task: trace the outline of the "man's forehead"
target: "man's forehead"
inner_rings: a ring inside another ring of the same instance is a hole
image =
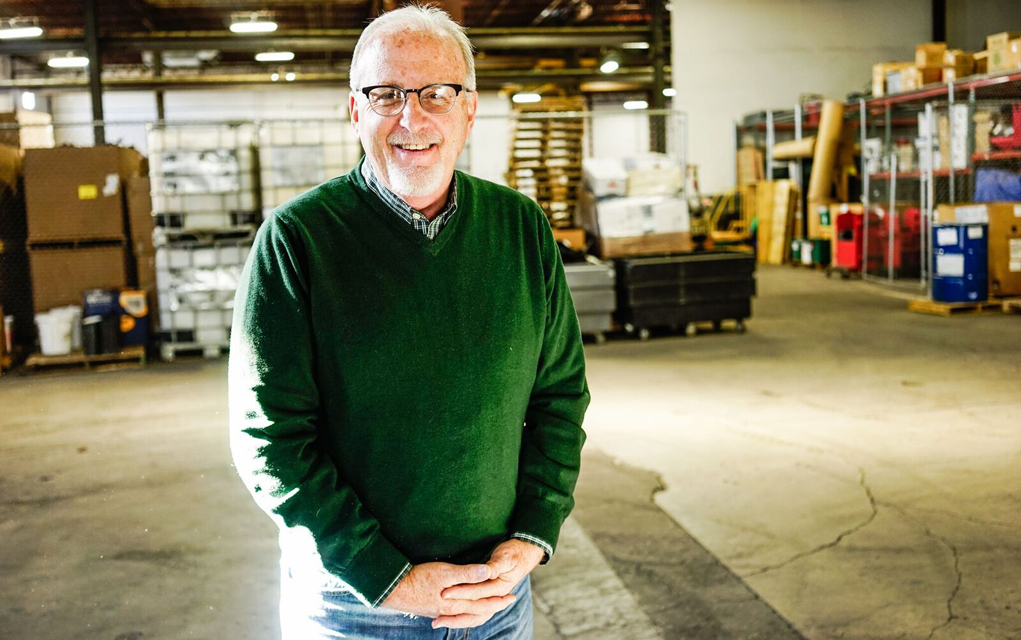
[[[466,70],[457,45],[451,42],[423,34],[403,32],[396,34],[382,36],[373,41],[362,59],[364,84],[392,84],[400,86],[410,81],[433,83],[449,82],[461,83]]]

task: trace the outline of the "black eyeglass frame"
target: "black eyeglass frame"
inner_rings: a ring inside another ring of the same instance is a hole
[[[451,111],[456,100],[462,91],[468,93],[472,91],[460,84],[450,83],[433,83],[417,89],[406,89],[392,85],[376,85],[361,88],[359,91],[364,94],[371,109],[379,115],[384,115],[384,117],[391,117],[399,114],[407,104],[408,94],[414,93],[418,94],[421,106],[421,92],[433,87],[441,86],[453,88],[455,91],[455,100],[451,102],[451,107],[447,111],[440,113],[431,112],[423,106],[423,110],[434,115],[443,115]],[[371,91],[383,88],[394,89],[402,94],[402,102],[401,109],[393,114],[385,115],[378,112],[373,105],[369,94]]]

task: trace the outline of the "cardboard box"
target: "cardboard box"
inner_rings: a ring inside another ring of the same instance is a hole
[[[627,195],[627,173],[622,160],[613,158],[584,158],[582,164],[584,181],[587,188],[598,198],[621,196]]]
[[[1021,295],[1021,202],[943,205],[937,207],[935,222],[941,223],[954,222],[964,224],[988,224],[988,275],[990,296],[999,297],[1008,297]]]
[[[1005,46],[995,50],[989,49],[988,68],[988,72],[995,72],[1012,70],[1021,67],[1021,38],[1017,38],[1009,41]]]
[[[943,60],[947,47],[946,42],[933,42],[931,43],[924,43],[916,45],[915,60],[915,66],[921,68],[926,68],[933,67],[938,68],[943,66]]]
[[[975,64],[974,69],[974,74],[983,74],[988,73],[988,51],[982,51],[974,53],[974,60]]]
[[[638,169],[627,171],[627,182],[626,195],[630,197],[647,196],[675,196],[683,189],[683,175],[679,165],[665,168]]]
[[[987,36],[986,43],[986,50],[990,52],[995,50],[1004,48],[1008,45],[1009,41],[1021,38],[1021,32],[1011,32],[1001,32]]]
[[[117,240],[125,238],[124,202],[123,183],[128,177],[140,175],[145,170],[143,156],[133,149],[113,146],[89,147],[59,147],[51,149],[30,149],[25,152],[23,168],[28,222],[29,243],[93,240]]]
[[[554,228],[553,233],[554,238],[557,242],[561,242],[572,249],[580,251],[584,250],[586,246],[586,238],[584,229],[576,228]],[[140,284],[141,286],[142,268],[140,264],[139,273]]]
[[[874,64],[872,70],[872,93],[876,98],[893,92],[888,90],[887,83],[887,79],[890,73],[897,72],[912,65],[906,62],[886,62]]]
[[[594,236],[605,238],[626,238],[652,234],[686,232],[690,232],[690,219],[686,200],[682,198],[673,198],[658,196],[627,198],[612,198],[596,201],[592,194],[585,192],[581,199],[582,226]]]
[[[928,84],[937,83],[941,81],[942,77],[942,68],[938,67],[927,67],[923,68],[914,66],[900,70],[900,92],[916,90]]]
[[[990,138],[993,125],[992,113],[988,111],[980,110],[975,112],[973,117],[974,125],[974,154],[987,154],[991,151]]]
[[[597,256],[605,259],[692,252],[693,247],[690,232],[678,232],[676,233],[652,234],[634,237],[598,238],[595,244]]]
[[[150,254],[152,250],[152,235],[154,227],[154,221],[151,194],[150,178],[146,176],[129,176],[126,181],[127,188],[126,201],[129,228],[128,234],[133,244],[142,243],[148,247]]]
[[[29,257],[34,304],[34,308],[37,313],[61,306],[81,304],[83,293],[86,289],[109,288],[121,288],[127,285],[125,261],[125,250],[123,244],[112,244],[77,248],[62,248],[34,247],[29,249]]]
[[[11,146],[21,149],[40,148],[49,148],[54,146],[54,136],[52,124],[52,116],[46,112],[18,109],[14,111],[0,113],[0,124],[17,124],[20,128],[8,128],[0,129],[0,144]]]

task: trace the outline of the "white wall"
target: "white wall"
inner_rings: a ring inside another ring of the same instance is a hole
[[[735,185],[733,125],[744,113],[771,108],[792,108],[801,93],[815,93],[842,100],[848,92],[865,89],[870,84],[872,63],[890,60],[913,60],[915,43],[931,40],[931,0],[672,0],[672,79],[678,93],[673,106],[689,113],[689,160],[699,166],[702,191],[720,191]]]
[[[985,39],[987,35],[1004,31],[1021,31],[1021,3],[1017,0],[947,0],[947,36],[948,46],[973,51],[985,49]]]

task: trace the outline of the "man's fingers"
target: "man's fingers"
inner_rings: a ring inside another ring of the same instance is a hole
[[[484,582],[495,576],[494,576],[491,568],[485,564],[474,564],[470,565],[450,565],[453,567],[448,580],[448,585],[463,584],[474,584]]]
[[[503,596],[509,594],[517,582],[505,575],[483,583],[467,585],[457,585],[444,589],[440,596],[446,599],[476,600],[484,598]]]
[[[503,555],[489,559],[491,560],[487,564],[495,570],[496,575],[500,575],[513,570],[517,566],[517,562],[511,555]]]
[[[444,625],[451,628],[467,628],[477,626],[485,622],[496,613],[505,609],[516,601],[516,596],[511,594],[503,596],[486,598],[477,600],[452,600],[444,603],[441,607],[441,616],[435,619],[432,625],[434,629]]]

